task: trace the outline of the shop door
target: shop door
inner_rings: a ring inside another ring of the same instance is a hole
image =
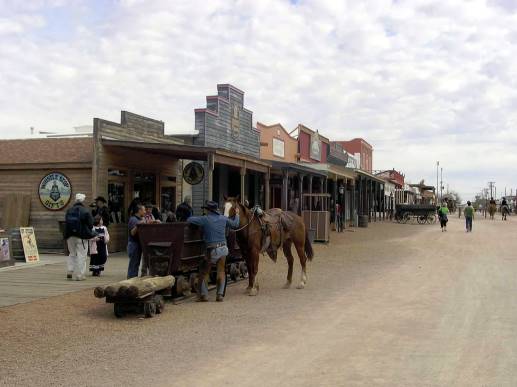
[[[156,177],[154,174],[146,173],[136,173],[134,177],[133,192],[133,198],[139,198],[142,203],[150,203],[155,204],[157,203],[156,196]]]

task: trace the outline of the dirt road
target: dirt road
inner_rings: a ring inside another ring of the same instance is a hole
[[[462,221],[452,217],[448,233],[441,233],[437,226],[402,225],[386,223],[372,224],[369,228],[334,236],[329,246],[316,246],[316,257],[309,267],[309,282],[304,290],[282,289],[286,272],[285,260],[275,264],[264,258],[261,262],[261,289],[258,298],[244,295],[244,282],[230,288],[225,303],[167,305],[165,313],[152,319],[128,318],[116,321],[110,305],[104,304],[85,291],[0,309],[0,324],[3,336],[0,345],[0,385],[33,385],[276,386],[354,386],[359,385],[424,386],[516,386],[517,381],[517,220],[513,217],[507,222],[475,221],[473,234],[465,233]],[[299,265],[294,276],[299,277]]]

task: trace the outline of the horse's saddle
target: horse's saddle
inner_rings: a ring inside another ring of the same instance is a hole
[[[267,253],[272,260],[276,262],[277,256],[277,251],[285,240],[289,238],[289,234],[288,230],[293,226],[293,218],[289,213],[277,208],[275,208],[265,211],[263,211],[260,207],[256,206],[254,209],[254,213],[261,225],[262,234],[261,251],[262,254]]]

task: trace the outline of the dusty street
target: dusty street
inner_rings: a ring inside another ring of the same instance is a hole
[[[168,304],[164,314],[148,320],[133,315],[118,321],[113,315],[112,307],[94,298],[91,289],[0,309],[0,324],[4,332],[12,332],[0,342],[0,385],[208,386],[333,386],[376,385],[411,386],[516,386],[517,381],[517,219],[513,216],[508,222],[475,220],[473,234],[465,234],[463,221],[451,216],[448,233],[441,233],[438,226],[401,225],[388,223],[371,224],[369,228],[332,236],[330,246],[315,245],[316,257],[308,267],[309,281],[305,290],[283,289],[287,267],[283,258],[276,265],[264,257],[261,261],[260,292],[258,298],[244,295],[245,282],[230,287],[225,302]],[[299,264],[294,277],[299,278]]]

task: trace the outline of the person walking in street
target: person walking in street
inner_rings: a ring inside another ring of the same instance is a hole
[[[448,217],[449,210],[446,202],[443,202],[441,206],[438,211],[438,215],[440,222],[441,230],[442,232],[447,231],[447,227]]]
[[[97,236],[89,240],[90,260],[90,265],[89,269],[92,273],[92,276],[100,276],[101,272],[104,271],[104,266],[107,260],[108,254],[108,250],[107,245],[110,239],[107,227],[103,225],[103,219],[101,215],[96,215],[94,218],[94,225],[93,229]]]
[[[217,203],[212,201],[208,201],[203,208],[207,210],[207,214],[203,216],[190,217],[186,220],[191,224],[203,227],[203,234],[206,247],[206,254],[200,264],[198,283],[198,301],[204,302],[208,301],[208,278],[212,264],[217,266],[217,274],[216,293],[217,291],[216,301],[222,302],[224,298],[226,279],[225,265],[227,256],[229,252],[226,242],[226,227],[239,228],[239,216],[238,211],[233,219],[229,218],[219,213]]]
[[[94,217],[99,214],[102,218],[104,227],[108,227],[110,223],[110,212],[106,204],[108,204],[107,203],[106,199],[102,196],[98,196],[95,200],[95,206],[93,210],[92,211],[92,216]]]
[[[191,200],[190,196],[185,196],[184,201],[178,205],[177,209],[176,210],[176,218],[178,222],[183,222],[187,221],[187,219],[193,215],[193,210],[191,206]]]
[[[93,218],[90,212],[84,205],[86,197],[83,193],[77,193],[75,197],[75,202],[73,206],[67,210],[65,217],[65,223],[64,238],[66,239],[69,252],[67,263],[67,279],[74,279],[80,281],[85,279],[86,265],[86,260],[88,249],[88,244],[90,239],[97,235],[93,230]]]
[[[138,237],[137,232],[137,228],[138,224],[145,222],[143,218],[145,214],[145,208],[141,203],[135,206],[133,214],[128,221],[128,241],[127,250],[129,258],[127,277],[129,279],[138,276],[138,272],[141,260],[142,251]]]
[[[472,232],[472,224],[475,210],[472,206],[470,201],[467,201],[467,205],[464,210],[464,214],[466,223],[466,232]]]

